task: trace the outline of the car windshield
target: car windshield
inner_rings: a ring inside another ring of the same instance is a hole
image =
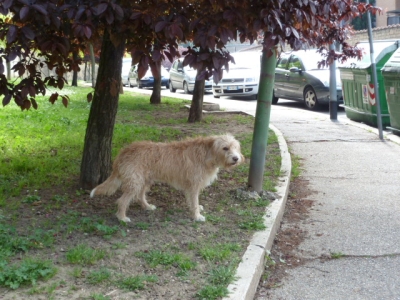
[[[242,52],[238,53],[233,53],[232,56],[234,57],[235,63],[230,62],[229,67],[231,69],[259,69],[261,64],[261,59],[260,52]]]
[[[167,71],[165,68],[166,67],[161,66],[161,75],[164,76],[164,77],[169,75],[168,69]],[[153,77],[153,75],[150,67],[149,67],[145,75],[147,77]]]
[[[184,68],[185,72],[198,72],[196,70],[188,65],[189,66],[185,66]]]
[[[317,70],[322,68],[318,68],[318,63],[323,60],[323,58],[320,54],[315,52],[316,51],[305,51],[301,56],[303,65],[304,65],[305,70]]]

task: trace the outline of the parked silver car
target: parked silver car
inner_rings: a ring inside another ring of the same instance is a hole
[[[253,99],[257,99],[260,74],[261,58],[261,52],[238,52],[230,54],[234,57],[235,63],[229,63],[229,71],[223,69],[223,77],[217,84],[213,83],[213,92],[214,98],[219,98],[222,96],[247,96]]]
[[[130,86],[129,81],[129,73],[131,69],[132,59],[133,58],[123,58],[122,67],[121,77],[122,81],[122,85],[125,86]]]
[[[314,49],[310,50],[304,50],[282,53],[278,60],[275,72],[274,96],[272,101],[273,105],[277,103],[279,98],[283,98],[303,102],[308,109],[312,110],[316,109],[321,105],[329,105],[330,97],[329,85],[330,73],[329,68],[318,68],[318,62],[324,58]],[[337,68],[336,73],[336,84],[338,105],[343,103],[341,83],[339,70]]]
[[[186,94],[189,94],[193,92],[196,78],[197,71],[189,66],[184,67],[182,63],[182,59],[178,59],[174,61],[169,72],[170,76],[169,90],[174,93],[178,89],[183,89]],[[212,88],[212,80],[205,80],[205,92],[211,92]]]

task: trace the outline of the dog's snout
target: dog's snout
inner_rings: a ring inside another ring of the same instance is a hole
[[[240,159],[236,156],[233,156],[232,159],[235,163],[236,162]]]

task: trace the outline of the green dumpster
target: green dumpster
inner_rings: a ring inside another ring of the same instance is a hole
[[[382,69],[382,74],[383,76],[387,102],[389,111],[391,127],[386,127],[391,130],[398,135],[400,132],[400,48],[398,48],[387,62]]]
[[[360,61],[352,59],[339,67],[342,84],[342,88],[345,112],[347,117],[352,120],[365,123],[377,127],[377,106],[375,94],[378,92],[379,96],[382,120],[382,125],[386,127],[390,125],[390,120],[384,87],[383,78],[381,70],[386,62],[387,62],[396,49],[400,47],[400,40],[383,40],[381,41],[374,41],[373,45],[374,49],[374,57],[376,65],[377,74],[378,88],[375,88],[373,83],[370,50],[370,46],[368,42],[362,42],[358,44],[358,47],[363,49],[363,57]]]

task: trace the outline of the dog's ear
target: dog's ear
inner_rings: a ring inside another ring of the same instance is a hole
[[[206,159],[205,161],[207,166],[212,168],[216,167],[217,163],[217,160],[219,145],[218,141],[216,137],[210,137],[206,142],[205,140],[205,145],[207,153],[206,155]]]

